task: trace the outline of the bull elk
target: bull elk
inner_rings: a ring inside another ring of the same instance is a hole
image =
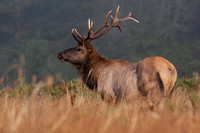
[[[63,62],[67,61],[77,68],[80,76],[85,84],[92,90],[96,90],[100,94],[103,99],[113,99],[119,100],[124,99],[130,99],[134,97],[142,94],[143,95],[154,94],[151,92],[158,92],[164,96],[168,96],[172,90],[176,80],[177,76],[177,72],[173,64],[167,60],[161,57],[156,56],[152,57],[148,57],[135,63],[131,63],[127,61],[121,60],[112,60],[101,57],[96,51],[92,45],[90,41],[98,38],[106,34],[111,28],[117,27],[122,33],[122,29],[119,23],[128,20],[132,20],[138,23],[140,22],[131,17],[131,11],[127,17],[121,19],[118,17],[119,5],[114,18],[109,14],[113,11],[109,11],[106,16],[104,22],[100,28],[93,32],[92,30],[93,24],[89,18],[88,23],[89,28],[87,36],[81,36],[76,29],[72,29],[72,35],[77,42],[78,42],[78,46],[63,51],[58,54],[58,58]],[[107,23],[108,17],[110,16],[111,20],[110,24]]]

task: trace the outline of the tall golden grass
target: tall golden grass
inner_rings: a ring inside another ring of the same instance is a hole
[[[195,90],[189,90],[185,84],[178,84],[172,94],[169,98],[162,98],[160,102],[152,105],[151,106],[145,97],[140,97],[129,102],[122,102],[117,104],[104,102],[100,98],[96,93],[85,89],[81,86],[78,86],[79,92],[69,90],[71,86],[73,89],[73,83],[69,82],[66,86],[64,82],[61,86],[60,90],[66,89],[66,93],[61,93],[63,94],[58,96],[53,95],[52,91],[56,87],[48,85],[49,94],[47,90],[45,95],[39,91],[44,90],[44,83],[37,83],[30,92],[25,94],[26,90],[32,86],[26,85],[20,85],[16,88],[14,88],[16,95],[13,94],[13,88],[7,89],[1,92],[0,101],[0,133],[123,133],[196,133],[200,133],[200,86],[199,82],[195,82],[196,88]]]

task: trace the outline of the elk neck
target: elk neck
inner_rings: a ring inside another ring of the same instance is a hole
[[[86,64],[82,65],[79,70],[79,74],[81,77],[84,83],[86,83],[86,84],[90,89],[94,89],[97,88],[97,83],[100,71],[99,69],[104,63],[108,61],[108,60],[100,56],[92,46],[92,50],[91,52],[88,56],[88,60],[87,60]]]

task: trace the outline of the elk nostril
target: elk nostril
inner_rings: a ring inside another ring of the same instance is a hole
[[[59,53],[57,57],[59,60],[61,57],[61,53]]]

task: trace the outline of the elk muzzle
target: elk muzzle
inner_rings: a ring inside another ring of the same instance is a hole
[[[58,54],[57,58],[63,62],[68,60],[67,59],[67,58],[63,52],[62,52]]]

